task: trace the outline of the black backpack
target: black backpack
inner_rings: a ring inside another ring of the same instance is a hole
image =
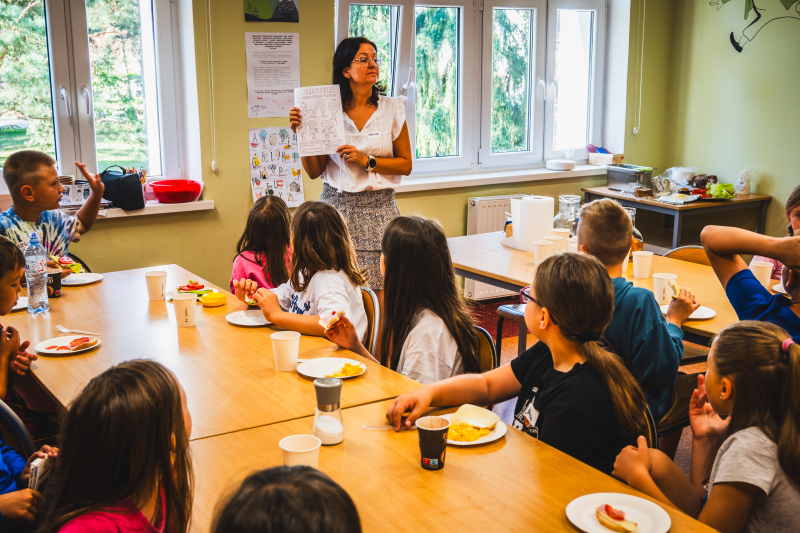
[[[134,210],[143,209],[145,205],[144,190],[139,175],[135,173],[127,173],[123,167],[116,165],[109,167],[101,173],[101,179],[105,187],[103,198],[111,202],[113,206],[126,210]]]

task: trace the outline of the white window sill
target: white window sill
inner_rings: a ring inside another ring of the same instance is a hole
[[[138,216],[153,215],[209,210],[214,210],[214,200],[204,200],[193,202],[168,204],[170,203],[160,203],[154,200],[146,201],[144,209],[139,210],[125,211],[119,208],[101,209],[98,214],[98,220],[103,219],[125,218]],[[72,214],[78,211],[65,211]]]
[[[601,176],[606,175],[606,166],[576,165],[575,169],[568,171],[554,171],[543,168],[538,168],[517,170],[443,176],[436,176],[412,178],[404,178],[395,192],[400,193],[441,189],[502,184],[575,177],[594,176]]]

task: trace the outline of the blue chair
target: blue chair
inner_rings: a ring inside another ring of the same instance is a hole
[[[480,340],[480,370],[482,374],[498,367],[499,365],[499,353],[495,350],[495,345],[489,333],[484,329],[478,326],[473,326],[479,334]]]
[[[374,355],[378,340],[378,333],[380,321],[380,310],[378,300],[376,295],[369,287],[361,286],[362,299],[366,313],[368,322],[364,346],[370,354]]]
[[[4,446],[9,446],[13,448],[22,456],[27,459],[36,451],[33,439],[26,427],[16,414],[4,401],[0,400],[0,432],[2,436]]]
[[[519,324],[518,343],[518,356],[522,354],[527,348],[527,329],[524,318],[525,308],[525,304],[516,304],[512,305],[505,305],[501,306],[496,310],[499,317],[497,328],[496,348],[498,356],[498,367],[502,346],[502,335],[504,319],[508,318]]]

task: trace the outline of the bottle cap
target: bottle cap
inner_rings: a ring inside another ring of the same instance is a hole
[[[316,391],[317,403],[320,406],[336,406],[337,409],[340,402],[341,391],[343,382],[340,378],[335,378],[327,377],[323,378],[315,379],[313,383]],[[331,409],[323,409],[327,411]]]
[[[37,232],[31,232],[29,240],[30,245],[31,244],[38,244],[40,243]]]

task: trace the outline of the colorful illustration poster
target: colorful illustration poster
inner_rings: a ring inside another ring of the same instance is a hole
[[[302,120],[298,133],[301,156],[326,155],[333,153],[341,146],[345,144],[345,132],[339,85],[327,85],[325,86],[301,87],[294,89],[295,106],[300,108]]]
[[[299,22],[298,0],[244,0],[245,21],[295,22]]]
[[[302,174],[302,169],[296,136],[288,126],[284,127],[254,128],[249,129],[249,144],[251,187],[254,202],[259,198],[266,195],[275,195],[281,197],[286,203],[288,207],[296,207],[304,202],[304,192]]]
[[[248,108],[248,118],[275,117],[288,117],[290,109],[294,106],[294,89],[300,86],[300,58],[298,33],[264,33],[246,32],[246,49]]]

